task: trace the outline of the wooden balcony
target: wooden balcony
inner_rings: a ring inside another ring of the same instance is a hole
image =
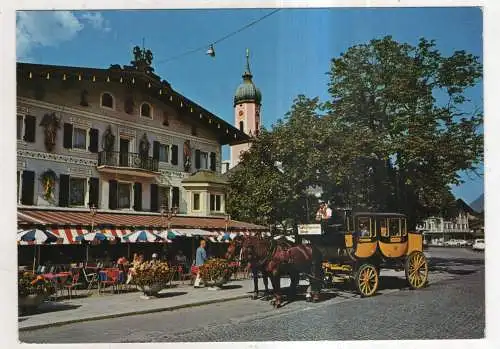
[[[98,161],[97,170],[102,173],[108,173],[128,175],[138,176],[150,178],[155,177],[159,175],[159,167],[158,160],[151,157],[142,157],[137,153],[122,153],[113,151],[109,152],[105,151],[98,152]]]

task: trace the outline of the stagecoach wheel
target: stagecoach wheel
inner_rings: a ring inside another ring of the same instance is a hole
[[[413,251],[407,258],[405,264],[405,272],[406,278],[410,288],[415,289],[423,288],[426,284],[428,276],[428,264],[425,256],[422,252],[418,251]]]
[[[362,297],[367,297],[372,296],[376,292],[378,288],[379,280],[377,270],[374,265],[368,264],[362,264],[358,270],[355,278],[356,286]]]

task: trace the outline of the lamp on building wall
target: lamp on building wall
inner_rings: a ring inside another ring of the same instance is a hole
[[[94,229],[94,221],[97,211],[97,209],[95,205],[93,204],[91,205],[90,206],[91,223],[91,233]]]
[[[176,216],[178,212],[178,208],[176,207],[170,208],[172,209],[167,210],[165,205],[162,205],[161,207],[161,211],[160,211],[162,219],[162,227],[166,226],[165,225],[165,218],[167,221],[167,229],[170,229],[171,222],[172,218]]]
[[[225,232],[227,232],[229,223],[231,219],[231,217],[228,213],[225,217]]]

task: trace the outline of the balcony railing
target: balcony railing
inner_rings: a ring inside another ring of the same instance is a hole
[[[159,172],[159,164],[158,160],[151,157],[142,157],[137,153],[123,153],[112,151],[101,151],[98,155],[98,166],[107,166],[128,168],[146,170],[146,171]]]

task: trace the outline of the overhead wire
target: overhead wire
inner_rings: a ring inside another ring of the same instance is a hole
[[[231,37],[252,26],[281,10],[281,8],[274,10],[259,18],[232,32],[212,42],[194,49],[185,52],[181,54],[164,59],[157,61],[156,64],[157,65],[161,64],[178,59],[197,52],[202,50],[206,50],[210,45],[214,45],[219,43]]]

